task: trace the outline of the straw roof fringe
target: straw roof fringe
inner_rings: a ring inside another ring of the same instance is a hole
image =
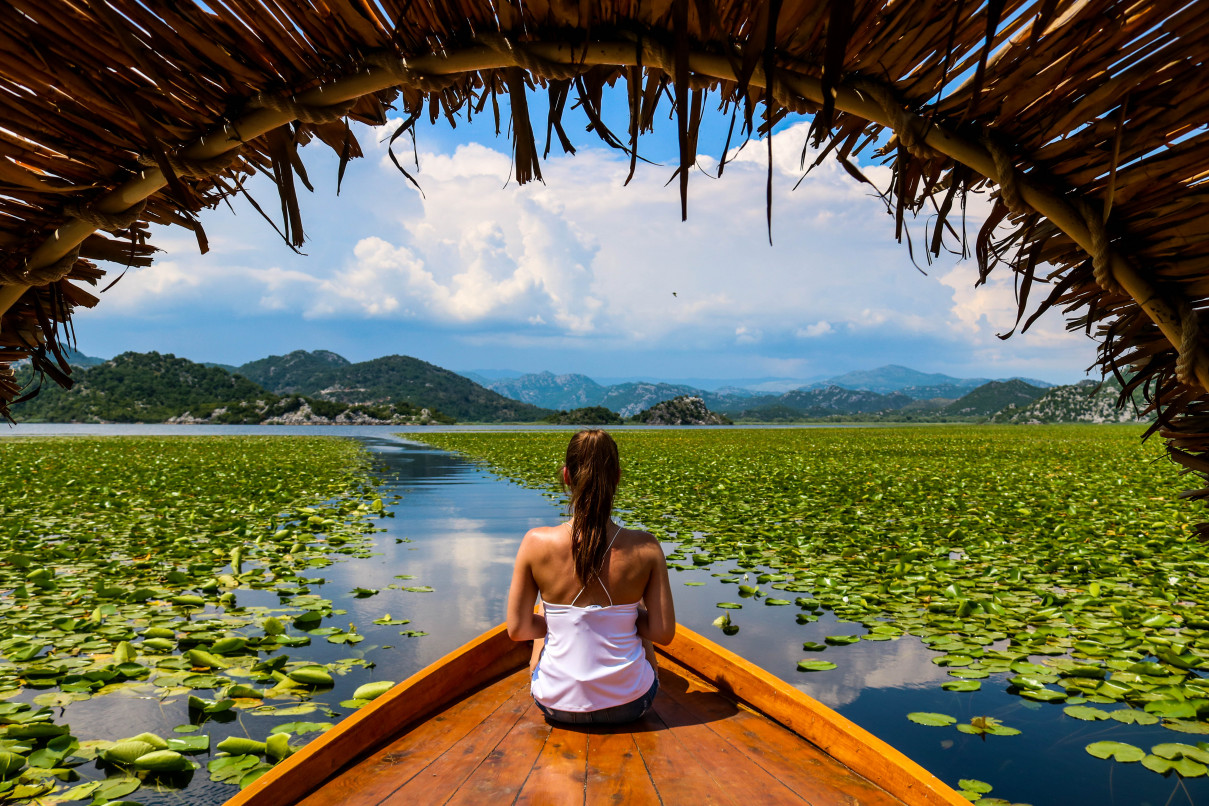
[[[709,0],[605,3],[364,0],[219,0],[207,3],[12,0],[0,9],[0,366],[26,355],[55,382],[71,384],[58,344],[70,338],[70,311],[98,301],[78,283],[100,283],[97,261],[145,267],[153,258],[145,222],[184,225],[207,247],[195,213],[243,190],[245,177],[260,171],[276,182],[283,206],[279,232],[295,247],[305,238],[297,201],[297,182],[310,187],[299,147],[317,138],[341,155],[340,171],[361,152],[345,119],[381,126],[393,104],[407,115],[395,138],[422,119],[492,114],[500,130],[498,95],[508,92],[517,181],[541,178],[541,157],[525,98],[531,90],[549,94],[548,138],[574,152],[561,121],[569,98],[584,110],[596,135],[638,160],[638,133],[652,129],[660,103],[671,102],[681,153],[676,172],[685,216],[699,124],[709,102],[735,117],[742,135],[765,133],[788,114],[813,116],[811,137],[858,179],[864,179],[854,159],[893,133],[878,155],[892,167],[891,205],[898,235],[916,253],[906,225],[919,216],[927,217],[926,255],[967,247],[958,216],[969,192],[992,192],[994,208],[972,244],[982,279],[1002,264],[1017,274],[1020,327],[1055,305],[1100,342],[1098,365],[1124,381],[1123,405],[1135,388],[1143,391],[1176,460],[1203,476],[1209,468],[1209,366],[1199,316],[1209,292],[1209,93],[1204,81],[1209,4],[1134,0],[1003,0],[987,3],[863,0],[786,0],[764,3]],[[630,126],[616,135],[599,118],[606,86],[626,81]],[[0,414],[21,393],[0,368]]]

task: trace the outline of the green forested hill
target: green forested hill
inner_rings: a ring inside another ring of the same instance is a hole
[[[267,394],[263,388],[242,376],[232,375],[217,367],[207,367],[170,354],[128,352],[88,369],[78,369],[72,374],[76,382],[72,390],[63,390],[48,380],[37,397],[12,407],[13,414],[20,421],[67,422],[161,422],[187,411],[195,411],[207,405],[229,401],[252,400]]]
[[[1121,409],[1116,408],[1122,387],[1113,379],[1108,379],[1101,384],[1091,380],[1085,380],[1075,384],[1051,388],[1035,401],[1021,406],[1008,406],[994,415],[991,422],[1021,424],[1075,423],[1081,422],[1092,423],[1137,422],[1134,404]],[[1139,393],[1134,393],[1134,403],[1139,411],[1146,406]]]
[[[361,405],[313,399],[297,395],[280,396],[239,375],[234,375],[221,368],[154,353],[125,353],[92,368],[76,368],[73,388],[67,391],[47,381],[38,396],[11,408],[18,422],[67,422],[265,424],[420,424],[453,421],[433,406],[427,411],[402,401],[380,405]],[[23,381],[29,381],[31,371],[25,367]]]
[[[1020,407],[1025,406],[1041,397],[1047,391],[1018,379],[1005,381],[992,381],[976,388],[941,410],[942,414],[957,417],[989,417],[1011,405]]]
[[[314,390],[316,376],[351,365],[349,360],[331,351],[319,350],[313,351],[297,350],[283,356],[272,356],[247,363],[237,368],[237,372],[271,391],[281,394],[299,393],[308,394]]]
[[[832,385],[826,387],[794,390],[778,396],[763,396],[742,400],[723,409],[731,417],[746,421],[789,421],[843,415],[854,415],[897,410],[912,403],[912,398],[897,392],[886,394],[864,390],[855,390]]]
[[[240,368],[275,393],[292,392],[334,401],[350,403],[380,403],[403,400],[439,410],[460,420],[499,422],[534,421],[553,413],[549,410],[507,398],[451,371],[412,357],[393,355],[358,363],[339,363],[331,358],[345,360],[332,353],[296,351],[287,356],[271,357]]]
[[[624,423],[623,418],[611,410],[602,406],[593,406],[577,408],[569,411],[561,410],[544,418],[543,422],[558,425],[619,425]]]

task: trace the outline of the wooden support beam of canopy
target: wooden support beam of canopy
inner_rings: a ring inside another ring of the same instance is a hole
[[[1038,180],[1017,170],[1010,159],[992,153],[988,146],[971,140],[887,101],[890,90],[873,94],[870,82],[858,77],[839,82],[835,89],[834,107],[896,131],[907,125],[924,145],[965,165],[1000,186],[1011,183],[1018,198],[1045,217],[1109,270],[1107,281],[1115,281],[1142,308],[1184,360],[1199,386],[1209,391],[1209,363],[1193,339],[1185,340],[1191,308],[1187,303],[1163,298],[1124,256],[1108,248],[1103,226]],[[202,137],[173,155],[182,162],[199,163],[230,153],[244,143],[298,118],[289,108],[293,105],[320,110],[428,76],[446,76],[519,65],[541,76],[547,69],[561,73],[599,65],[638,66],[637,45],[626,42],[603,42],[574,46],[563,43],[510,43],[498,38],[489,45],[377,65],[293,97],[282,109],[261,108],[216,132]],[[148,168],[93,203],[92,208],[104,214],[122,214],[169,184],[159,168]],[[72,219],[60,227],[31,254],[26,265],[30,270],[50,265],[66,257],[97,228],[83,219]],[[819,78],[780,68],[774,77],[773,97],[784,106],[798,100],[818,105],[823,103],[823,84]],[[689,68],[697,76],[729,81],[737,80],[733,64],[729,58],[704,52],[689,53]],[[642,54],[641,65],[675,73],[671,52],[648,46]],[[16,302],[29,286],[11,285],[0,288],[0,316]],[[748,84],[756,89],[767,87],[763,67],[757,67]]]

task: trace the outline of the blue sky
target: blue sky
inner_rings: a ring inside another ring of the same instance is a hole
[[[578,112],[569,112],[567,130],[579,152],[544,162],[545,182],[518,187],[510,178],[510,142],[495,136],[490,114],[467,123],[418,126],[422,197],[386,158],[385,130],[355,129],[367,157],[350,163],[339,198],[335,192],[337,159],[318,142],[302,150],[316,193],[300,188],[307,241],[302,257],[291,252],[245,200],[203,214],[212,250],[200,256],[191,232],[157,229],[153,241],[164,250],[152,267],[129,271],[94,310],[77,312],[76,331],[82,352],[107,357],[126,350],[171,352],[194,360],[236,364],[297,349],[331,349],[355,361],[398,352],[454,369],[504,368],[618,378],[814,378],[893,363],[966,377],[1028,376],[1056,382],[1074,382],[1095,359],[1095,342],[1067,332],[1060,314],[1049,312],[1029,332],[999,341],[1016,319],[1011,276],[1004,270],[977,290],[975,262],[943,258],[920,273],[894,238],[894,224],[880,202],[829,159],[796,188],[807,124],[790,121],[774,135],[774,243],[769,246],[765,221],[766,145],[750,142],[719,179],[712,178],[729,119],[715,113],[702,131],[699,164],[690,181],[689,220],[681,223],[676,186],[666,184],[675,161],[675,122],[663,116],[640,150],[661,165],[642,165],[628,188],[623,186],[629,158],[584,132]],[[249,185],[266,212],[279,215],[274,188],[255,178]],[[890,181],[888,169],[865,160],[866,173],[882,188]],[[536,98],[531,111],[540,140],[544,137],[544,111]],[[971,202],[971,235],[989,205]],[[922,217],[911,226],[919,254],[926,223]],[[411,141],[398,140],[395,152],[411,160]]]

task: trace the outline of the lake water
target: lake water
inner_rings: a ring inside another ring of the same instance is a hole
[[[1006,693],[1006,675],[992,675],[978,692],[943,692],[939,684],[952,678],[930,661],[938,656],[913,637],[832,647],[821,653],[803,652],[802,641],[822,642],[825,636],[866,632],[860,624],[838,623],[828,611],[815,623],[796,625],[793,607],[766,607],[749,599],[733,616],[741,631],[727,637],[711,624],[720,612],[715,603],[736,599],[736,589],[710,575],[730,568],[673,571],[672,577],[678,621],[771,671],[881,737],[951,784],[965,777],[992,783],[992,795],[1030,804],[1109,804],[1147,806],[1209,803],[1207,779],[1164,778],[1136,764],[1119,764],[1090,757],[1082,748],[1090,742],[1113,738],[1141,746],[1199,739],[1163,729],[1079,721],[1064,716],[1060,705],[1034,703]],[[503,620],[512,559],[526,529],[559,519],[558,505],[539,492],[501,480],[457,456],[392,436],[408,429],[392,427],[26,426],[0,430],[6,436],[53,434],[329,434],[359,438],[372,451],[387,482],[383,492],[401,495],[392,517],[378,522],[388,530],[375,535],[376,555],[366,559],[345,558],[312,574],[327,580],[311,589],[348,612],[324,623],[345,628],[351,620],[366,640],[352,649],[317,639],[310,647],[285,650],[293,657],[329,662],[363,652],[377,665],[371,670],[355,669],[319,700],[336,711],[357,685],[374,680],[401,680]],[[125,736],[148,730],[164,734],[187,720],[183,698],[171,702],[114,696],[69,705],[63,719],[80,739]],[[132,798],[143,804],[220,804],[236,790],[212,782],[202,768],[182,791],[139,790]],[[970,736],[949,728],[930,728],[907,721],[907,712],[939,711],[965,722],[976,716],[993,716],[1022,731],[1019,736]],[[227,735],[264,734],[272,724],[296,719],[323,720],[322,714],[286,717],[240,715],[237,720],[207,726],[214,745]],[[795,664],[803,658],[831,660],[840,667],[828,672],[798,673]],[[268,591],[240,591],[240,605],[276,605],[277,597]],[[386,613],[412,621],[404,628],[371,624]],[[422,594],[387,589],[392,584],[432,586],[436,593]],[[350,592],[357,586],[382,590],[375,596],[357,600]],[[400,637],[399,629],[423,630],[427,637]],[[401,583],[394,578],[402,573],[415,578]],[[211,756],[195,756],[203,765]]]

